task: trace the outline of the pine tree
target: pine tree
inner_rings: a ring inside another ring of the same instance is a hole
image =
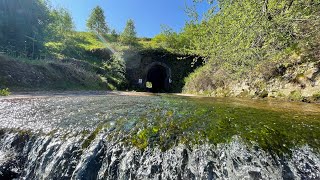
[[[109,29],[106,22],[103,9],[99,6],[97,6],[97,7],[93,9],[91,14],[88,20],[87,21],[87,26],[91,31],[95,31],[99,33],[108,33]]]
[[[111,32],[111,36],[116,39],[119,37],[119,36],[115,29],[114,28]]]
[[[137,44],[137,39],[136,34],[134,21],[131,19],[130,18],[127,22],[126,26],[123,32],[120,37],[120,42],[122,42],[124,44],[133,45]]]

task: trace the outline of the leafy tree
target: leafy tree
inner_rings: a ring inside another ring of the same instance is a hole
[[[107,78],[108,83],[114,87],[124,88],[126,85],[126,76],[125,78],[126,69],[125,62],[123,58],[120,57],[123,55],[116,53],[107,61],[104,62],[102,68],[106,70],[107,74],[103,75]],[[113,89],[112,87],[111,89]]]
[[[131,19],[129,19],[126,24],[126,26],[123,32],[120,36],[120,42],[122,42],[124,44],[133,45],[137,44],[137,39],[136,34],[134,21]]]
[[[39,55],[42,48],[43,48],[44,38],[46,34],[46,28],[49,22],[49,9],[45,1],[41,0],[2,0],[0,3],[0,46],[1,50],[11,55],[15,55],[16,56],[23,52],[24,56],[35,58]]]
[[[206,57],[215,63],[222,64],[229,70],[241,73],[240,70],[250,69],[254,66],[263,61],[274,59],[283,59],[284,52],[289,48],[296,47],[300,38],[304,39],[310,36],[316,32],[311,30],[302,32],[298,29],[314,26],[319,26],[319,21],[315,20],[319,15],[319,5],[315,5],[313,1],[285,0],[277,1],[279,0],[239,0],[235,1],[231,0],[221,0],[219,4],[220,10],[208,19],[203,21],[199,24],[193,25],[189,34],[191,47],[187,50],[191,54],[197,54]]]
[[[188,43],[188,42],[185,35],[181,33],[182,34],[179,34],[173,31],[173,29],[165,25],[162,25],[161,28],[162,29],[160,34],[156,35],[152,40],[152,44],[156,44],[162,48],[178,53],[181,53],[184,48]]]
[[[191,75],[187,81],[187,86],[194,87],[193,91],[205,90],[209,90],[218,86],[225,86],[227,83],[244,78],[251,78],[247,76],[251,74],[253,76],[258,75],[267,78],[264,74],[272,72],[270,67],[274,67],[278,64],[287,63],[294,63],[301,58],[295,59],[289,58],[294,54],[302,58],[306,61],[314,60],[319,57],[320,37],[320,5],[318,1],[306,0],[307,1],[297,0],[218,0],[218,10],[214,5],[208,13],[205,19],[200,22],[194,21],[189,22],[182,33],[178,34],[185,36],[188,41],[185,49],[188,54],[197,55],[206,58],[206,65],[195,73]]]
[[[45,45],[46,55],[50,56],[59,57],[64,57],[67,55],[71,55],[75,58],[80,58],[76,55],[80,53],[75,52],[77,48],[76,46],[74,30],[74,24],[70,13],[65,9],[61,8],[62,9],[51,9],[50,12],[50,22],[47,27],[47,33]]]
[[[50,41],[55,40],[57,40],[66,39],[69,34],[74,31],[74,24],[70,13],[65,9],[52,9],[50,13],[50,22],[48,26],[48,38]]]
[[[108,33],[109,29],[106,22],[104,13],[103,9],[99,6],[98,6],[93,9],[91,14],[88,20],[87,21],[87,26],[91,31],[95,31],[99,33]]]

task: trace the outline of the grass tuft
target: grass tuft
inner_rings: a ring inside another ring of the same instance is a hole
[[[0,96],[9,96],[11,93],[9,89],[10,88],[6,88],[4,89],[0,89]]]

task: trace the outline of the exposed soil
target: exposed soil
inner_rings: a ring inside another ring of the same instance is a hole
[[[16,60],[9,58],[5,56],[0,56],[0,88],[8,87],[13,91],[40,90],[56,90],[93,89],[105,89],[107,83],[103,83],[97,73],[97,68],[88,63],[81,61],[74,60],[52,61],[28,61]]]

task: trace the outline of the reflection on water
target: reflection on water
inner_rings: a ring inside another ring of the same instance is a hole
[[[45,132],[49,132],[58,128],[76,131],[86,129],[95,129],[98,124],[117,119],[121,117],[127,117],[138,116],[152,106],[152,103],[156,103],[161,98],[153,97],[123,96],[66,96],[68,97],[58,96],[60,97],[31,98],[27,99],[23,98],[19,99],[8,99],[0,101],[0,128],[17,128],[25,130],[40,130]]]
[[[61,95],[53,96],[40,96],[24,98],[12,98],[0,99],[0,178],[53,179],[201,179],[290,179],[294,178],[311,179],[320,179],[320,106],[316,104],[295,103],[271,101],[232,99],[224,99],[193,97],[180,97],[171,95],[153,96],[135,96],[91,94]]]

